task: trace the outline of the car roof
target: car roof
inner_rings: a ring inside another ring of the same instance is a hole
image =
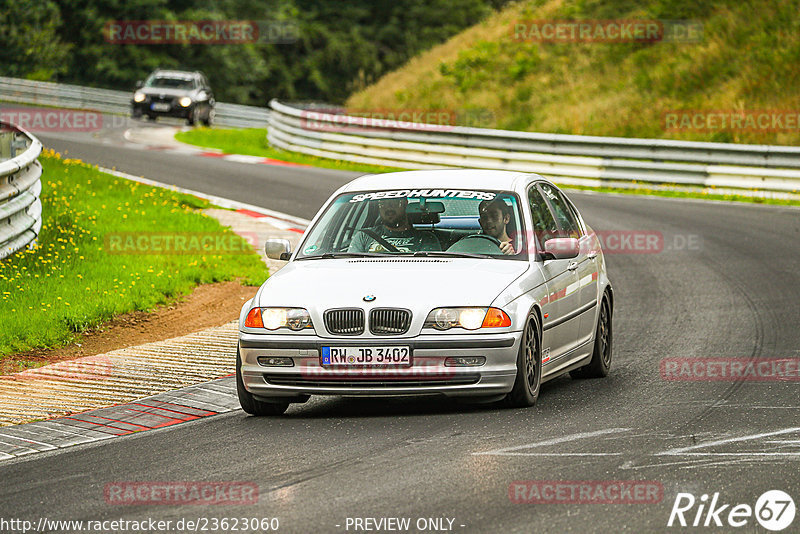
[[[446,170],[426,170],[406,171],[367,175],[360,177],[345,185],[339,192],[366,191],[372,191],[392,189],[402,189],[435,188],[477,190],[483,189],[498,190],[514,190],[519,180],[523,178],[526,182],[530,179],[545,179],[537,174],[511,171],[476,169],[450,169]]]

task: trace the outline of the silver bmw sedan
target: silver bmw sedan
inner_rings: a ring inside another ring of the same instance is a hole
[[[306,402],[310,395],[443,395],[523,407],[535,404],[542,383],[568,372],[575,378],[606,376],[611,365],[613,294],[599,240],[564,193],[540,175],[488,170],[431,170],[362,176],[337,190],[315,216],[295,251],[286,240],[267,240],[266,255],[289,263],[266,281],[241,310],[236,368],[238,397],[244,412],[255,415],[280,415],[292,403]]]

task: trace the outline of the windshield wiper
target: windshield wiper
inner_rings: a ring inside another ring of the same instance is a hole
[[[298,260],[329,259],[353,257],[378,257],[389,256],[392,254],[374,253],[348,252],[330,252],[319,255],[313,255],[297,258]]]
[[[435,251],[419,251],[412,254],[415,257],[424,257],[428,256],[441,257],[450,257],[473,258],[492,258],[493,256],[486,254],[459,252]]]

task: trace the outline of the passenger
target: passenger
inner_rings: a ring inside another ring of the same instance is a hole
[[[408,203],[407,198],[397,198],[395,199],[382,199],[378,201],[380,224],[374,227],[363,229],[353,236],[347,252],[368,252],[372,253],[395,252],[440,251],[441,247],[434,233],[418,230],[410,223],[406,210]],[[395,250],[388,248],[385,244],[391,245]]]
[[[502,253],[506,255],[512,255],[516,253],[512,243],[512,237],[509,236],[508,229],[512,214],[512,208],[500,198],[482,201],[479,205],[479,221],[483,234],[496,238],[500,242],[499,246]]]

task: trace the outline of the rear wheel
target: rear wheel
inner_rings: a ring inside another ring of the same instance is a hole
[[[526,321],[517,358],[517,373],[513,389],[504,399],[504,404],[510,407],[526,407],[534,405],[538,397],[541,384],[541,354],[539,342],[539,328],[538,319],[535,313],[531,313]]]
[[[608,297],[604,294],[601,302],[596,330],[594,346],[591,360],[589,364],[570,372],[571,378],[599,378],[607,376],[610,368],[612,356],[612,313]]]
[[[278,399],[274,402],[267,402],[257,399],[245,389],[243,382],[241,370],[241,356],[237,347],[236,370],[236,382],[238,399],[242,408],[246,413],[257,416],[280,415],[284,413],[289,405],[289,401],[282,401]]]

